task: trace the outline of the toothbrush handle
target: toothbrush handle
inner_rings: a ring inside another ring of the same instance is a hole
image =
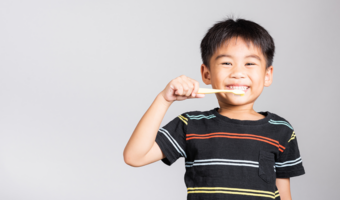
[[[204,88],[200,88],[199,87],[198,94],[209,94],[221,92],[229,92],[226,90],[222,90],[214,89]]]

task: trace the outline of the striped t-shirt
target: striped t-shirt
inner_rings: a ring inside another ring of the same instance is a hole
[[[185,175],[185,182],[187,189],[187,200],[213,200],[226,199],[230,200],[271,199],[280,200],[280,195],[275,183],[276,178],[287,178],[301,175],[305,173],[298,147],[296,134],[291,124],[283,118],[273,113],[267,111],[258,113],[266,117],[257,121],[232,119],[218,113],[218,107],[208,111],[196,111],[186,112],[180,115],[158,130],[156,141],[162,151],[166,157],[161,161],[170,166],[180,157],[184,157],[186,170]]]

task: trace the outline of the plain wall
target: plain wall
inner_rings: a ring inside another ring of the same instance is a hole
[[[201,40],[212,25],[230,15],[254,21],[267,29],[274,39],[276,47],[274,59],[273,84],[265,89],[254,105],[255,111],[270,111],[287,119],[295,129],[306,174],[291,179],[292,199],[336,199],[339,174],[338,142],[340,138],[337,124],[339,119],[339,94],[338,90],[340,66],[339,57],[340,36],[339,19],[340,1],[274,1],[254,0],[186,1],[74,1],[19,1],[1,0],[0,5],[0,200],[113,199],[143,199],[158,200],[186,199],[187,192],[184,182],[185,167],[183,157],[170,167],[159,161],[140,168],[131,167],[124,162],[123,151],[135,127],[158,93],[162,91],[169,81],[183,74],[199,81],[202,87],[211,87],[203,84],[200,73],[201,60],[199,47]],[[164,118],[162,126],[184,111],[211,109],[218,106],[215,95],[206,95],[205,99],[193,99],[174,103]]]

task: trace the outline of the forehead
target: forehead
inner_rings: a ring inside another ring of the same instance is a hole
[[[254,43],[250,41],[246,41],[242,38],[240,37],[236,38],[234,37],[225,41],[217,48],[212,57],[214,60],[221,55],[225,54],[243,57],[251,55],[255,55],[259,57],[261,61],[264,61],[264,56],[261,49],[253,44]]]

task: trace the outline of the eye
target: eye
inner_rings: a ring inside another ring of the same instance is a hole
[[[251,65],[256,65],[253,63],[246,63],[247,66],[248,64]]]
[[[231,63],[227,62],[223,63],[222,64],[222,65],[226,64],[227,65],[231,65]]]

